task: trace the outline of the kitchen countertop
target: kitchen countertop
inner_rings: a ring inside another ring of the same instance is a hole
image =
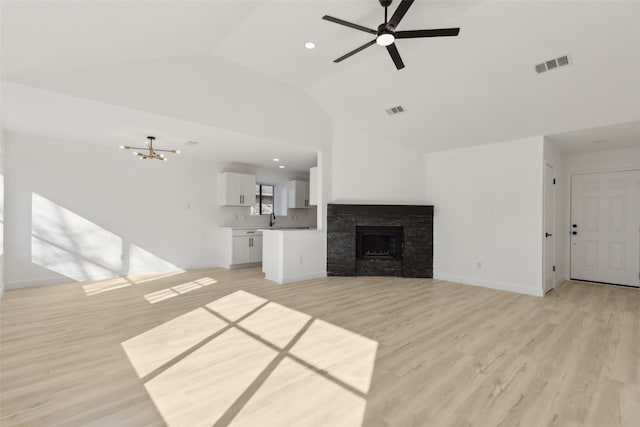
[[[272,227],[262,226],[220,226],[219,228],[229,229],[248,230],[259,230],[263,231],[282,230],[316,230],[316,228],[304,227],[297,227],[293,226],[289,227],[283,226],[280,227],[276,226]]]
[[[273,227],[269,228],[258,228],[259,231],[317,231],[317,229],[315,228],[303,227],[279,227],[281,228],[276,227]]]

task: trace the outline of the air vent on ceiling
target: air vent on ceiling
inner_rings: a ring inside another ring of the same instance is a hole
[[[569,55],[565,55],[560,57],[548,60],[542,63],[535,65],[535,70],[538,74],[555,69],[559,67],[562,67],[570,64]]]
[[[389,109],[386,110],[386,113],[390,116],[401,113],[405,112],[405,111],[403,107],[399,105],[400,106],[393,107]]]
[[[196,141],[190,140],[185,142],[185,145],[189,145],[191,146],[196,145],[199,143]]]

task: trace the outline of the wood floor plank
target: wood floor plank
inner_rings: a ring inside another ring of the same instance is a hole
[[[629,289],[568,281],[541,298],[435,280],[374,277],[328,278],[283,285],[265,280],[258,268],[228,270],[217,268],[170,274],[159,274],[7,291],[0,304],[0,424],[4,426],[177,426],[183,421],[213,425],[217,414],[236,408],[215,425],[289,425],[297,419],[300,425],[327,422],[348,427],[442,426],[465,427],[634,426],[640,418],[640,291]],[[233,379],[242,377],[247,385],[266,362],[254,363],[246,352],[255,347],[278,353],[278,361],[245,399],[233,400],[244,390]],[[302,332],[298,347],[283,348],[303,320],[311,325]],[[233,388],[234,396],[224,397],[224,391]]]

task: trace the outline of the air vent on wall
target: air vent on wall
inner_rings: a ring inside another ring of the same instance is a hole
[[[400,106],[393,107],[389,109],[386,110],[386,112],[389,116],[405,112],[405,111],[403,107],[399,105]]]
[[[545,62],[535,65],[535,70],[538,74],[571,64],[570,63],[569,56],[565,55],[560,57],[545,61]]]

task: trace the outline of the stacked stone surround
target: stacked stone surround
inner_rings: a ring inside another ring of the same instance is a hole
[[[401,205],[363,205],[329,204],[327,216],[328,225],[327,232],[327,275],[332,276],[344,276],[370,275],[433,278],[433,206]],[[403,227],[404,240],[403,247],[403,255],[401,260],[387,260],[383,259],[371,260],[356,259],[356,226],[382,226]]]

